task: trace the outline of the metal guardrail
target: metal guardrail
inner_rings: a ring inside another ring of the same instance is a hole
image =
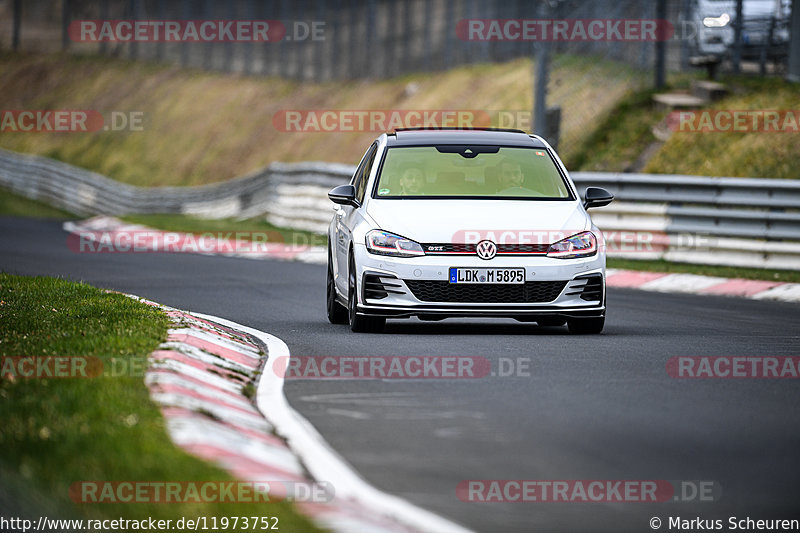
[[[31,199],[39,200],[80,215],[105,214],[112,215],[160,213],[181,213],[207,218],[247,218],[264,214],[283,221],[283,225],[316,231],[324,230],[331,215],[327,191],[348,178],[354,170],[352,166],[326,163],[274,164],[267,168],[227,182],[203,186],[143,188],[124,184],[90,171],[44,157],[16,153],[0,149],[0,186]]]
[[[582,172],[575,172],[570,175],[581,192],[588,186],[601,186],[614,193],[617,200],[608,207],[592,210],[592,217],[605,234],[609,245],[609,255],[635,258],[654,258],[695,263],[800,270],[800,181],[787,180]],[[329,189],[348,180],[356,167],[348,165],[321,163],[273,164],[263,170],[223,183],[194,187],[141,188],[120,183],[92,172],[50,159],[0,150],[0,186],[29,198],[43,201],[78,214],[184,213],[209,218],[247,218],[261,216],[278,226],[324,232],[332,216],[332,205],[326,196]],[[638,243],[627,250],[625,239],[636,233]]]
[[[615,194],[617,200],[608,207],[592,210],[592,218],[601,229],[610,232],[649,232],[655,240],[665,243],[652,249],[627,249],[618,242],[609,249],[609,256],[656,259],[690,263],[795,270],[800,270],[800,181],[752,178],[718,178],[677,175],[621,174],[594,172],[572,172],[571,177],[581,191],[587,186],[601,186]]]
[[[800,181],[744,178],[712,178],[692,176],[668,175],[615,174],[591,172],[576,172],[571,175],[577,185],[589,185],[605,187],[625,202],[659,202],[667,205],[665,215],[672,220],[666,228],[669,233],[692,232],[718,236],[756,238],[779,240],[800,240]]]
[[[756,178],[713,178],[697,176],[614,173],[594,172],[574,172],[570,174],[575,183],[604,187],[628,201],[652,201],[693,204],[706,204],[719,207],[733,206],[776,209],[780,208],[800,210],[800,181]]]

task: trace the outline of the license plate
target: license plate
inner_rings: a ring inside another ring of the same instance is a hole
[[[524,268],[463,268],[451,267],[449,270],[449,282],[452,284],[521,284],[525,282],[525,272]]]

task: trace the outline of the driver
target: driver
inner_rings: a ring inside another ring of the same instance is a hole
[[[524,176],[520,164],[507,159],[500,164],[500,185],[503,190],[522,187]]]
[[[501,196],[530,196],[537,191],[523,186],[524,180],[524,175],[520,164],[510,159],[506,158],[499,164],[499,191],[496,193]]]

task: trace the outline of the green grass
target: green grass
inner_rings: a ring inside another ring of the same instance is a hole
[[[41,218],[64,219],[74,217],[74,215],[66,211],[51,206],[43,202],[35,201],[13,193],[4,189],[0,188],[0,215],[19,216],[26,217]]]
[[[631,93],[619,103],[611,113],[594,130],[576,152],[571,161],[571,168],[575,170],[588,171],[623,172],[629,169],[635,162],[643,150],[656,139],[652,132],[652,127],[664,118],[668,112],[656,109],[652,102],[653,90],[644,90]]]
[[[800,283],[800,271],[792,271],[723,266],[690,264],[686,263],[677,263],[660,260],[640,260],[613,258],[607,258],[607,264],[608,268],[628,269],[632,270],[675,273],[687,273],[710,276],[759,280]]]
[[[665,144],[658,149],[641,171],[649,173],[719,176],[800,179],[800,167],[794,164],[800,155],[800,134],[759,132],[745,133],[711,133],[673,132]],[[572,170],[626,172],[646,147],[656,140],[651,129],[666,117],[667,111],[657,109],[651,98],[656,93],[679,89],[688,90],[692,76],[679,75],[671,79],[671,87],[658,91],[651,89],[629,93],[584,141],[569,161]],[[739,76],[729,76],[720,80],[729,86],[730,94],[726,98],[709,104],[701,109],[738,110],[796,110],[800,101],[800,87],[778,78],[762,78]]]
[[[182,516],[278,516],[283,531],[318,531],[286,503],[238,504],[185,503],[73,504],[68,495],[69,486],[76,481],[187,481],[232,480],[229,474],[180,450],[169,440],[160,411],[150,400],[141,375],[130,375],[114,377],[43,379],[0,379],[0,450],[0,468],[6,489],[25,506],[36,511],[64,513],[59,518],[146,518],[175,519]],[[30,278],[0,273],[0,356],[93,356],[108,363],[112,357],[131,368],[144,366],[147,356],[165,337],[169,321],[160,311],[119,294],[105,292],[85,284],[44,277]]]
[[[513,126],[530,126],[529,113],[533,106],[531,60],[527,58],[501,63],[467,65],[440,72],[419,72],[384,80],[330,81],[322,83],[300,82],[272,77],[232,75],[117,59],[55,54],[18,54],[0,51],[0,81],[5,109],[66,109],[99,111],[107,120],[112,112],[143,112],[143,131],[47,132],[0,132],[1,148],[51,157],[137,186],[192,185],[224,181],[260,169],[275,161],[292,162],[314,160],[355,164],[380,131],[288,132],[279,124],[282,110],[473,110],[493,116],[495,111],[525,112]],[[566,160],[588,130],[589,119],[608,112],[625,92],[644,78],[623,64],[586,57],[576,57],[556,60],[551,71],[552,100],[562,106],[564,120],[561,129],[562,155]]]
[[[666,142],[644,168],[644,172],[655,173],[742,177],[755,177],[789,179],[800,179],[800,167],[796,162],[800,156],[800,133],[794,132],[674,132]],[[721,79],[730,89],[732,94],[721,100],[707,105],[702,109],[734,110],[797,110],[800,103],[800,86],[776,77],[762,78],[738,76]]]

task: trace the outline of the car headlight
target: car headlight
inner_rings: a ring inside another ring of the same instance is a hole
[[[587,257],[597,254],[597,239],[591,231],[586,231],[558,241],[550,246],[547,253],[548,257],[562,258],[566,259],[568,258]]]
[[[731,21],[730,16],[726,13],[724,13],[718,17],[705,17],[703,20],[703,25],[710,28],[715,27],[724,27]]]
[[[423,248],[419,243],[395,234],[380,230],[372,230],[366,234],[366,244],[368,252],[373,254],[400,257],[412,257],[425,255]]]

